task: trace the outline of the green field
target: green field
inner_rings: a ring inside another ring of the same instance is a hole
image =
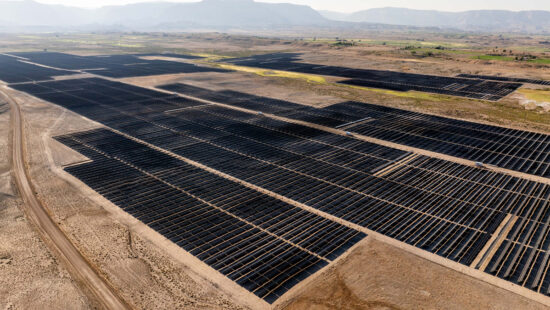
[[[534,100],[538,102],[550,102],[550,90],[546,89],[547,90],[531,89],[527,89],[523,88],[518,90],[518,92],[524,95],[527,99]]]
[[[478,55],[480,56],[476,56],[472,57],[472,59],[487,60],[509,61],[513,61],[516,59],[512,56],[507,56],[489,55]]]
[[[472,59],[485,60],[506,61],[520,61],[515,58],[515,56],[509,56],[489,55],[477,55],[479,56],[475,56],[471,57]],[[538,59],[523,60],[522,62],[530,63],[543,64],[550,64],[550,59],[548,58],[536,58]]]

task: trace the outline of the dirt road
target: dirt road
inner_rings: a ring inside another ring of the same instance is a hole
[[[74,279],[85,285],[99,303],[108,309],[132,309],[98,273],[71,242],[61,229],[55,223],[35,195],[25,163],[23,126],[21,116],[21,112],[18,104],[9,94],[7,88],[2,89],[0,87],[0,93],[9,103],[11,108],[12,146],[12,164],[17,187],[20,194],[24,202],[25,213],[35,226],[45,242],[58,256],[65,263]]]

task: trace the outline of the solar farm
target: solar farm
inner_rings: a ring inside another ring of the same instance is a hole
[[[323,108],[306,107],[296,104],[229,91],[210,92],[180,84],[161,85],[159,88],[182,93],[208,100],[219,100],[229,105],[261,112],[336,128],[382,140],[389,141],[500,167],[539,176],[550,177],[549,159],[550,149],[550,136],[541,134],[445,118],[386,107],[355,102],[346,102]]]
[[[72,129],[49,137],[66,152],[73,152],[86,159],[61,166],[64,173],[197,260],[212,273],[233,283],[236,287],[269,306],[278,304],[299,291],[301,284],[313,282],[371,238],[387,240],[434,262],[442,262],[471,276],[482,275],[499,287],[543,299],[550,296],[550,134],[458,119],[387,106],[349,100],[317,107],[229,88],[213,90],[180,81],[156,82],[153,88],[135,85],[122,78],[174,75],[222,74],[229,81],[236,72],[195,62],[203,56],[168,53],[138,53],[114,55],[83,56],[57,52],[16,52],[0,54],[0,79],[12,90],[63,109],[96,125],[93,129]],[[416,91],[499,102],[526,83],[547,85],[545,81],[463,74],[451,77],[390,71],[360,69],[305,63],[297,53],[277,53],[221,60],[234,65],[345,78],[337,84],[402,91]]]
[[[498,82],[491,78],[476,77],[468,76],[449,77],[388,71],[359,69],[306,63],[300,61],[300,55],[295,53],[276,53],[229,60],[230,63],[243,66],[289,71],[320,75],[335,76],[345,78],[341,83],[355,86],[379,88],[401,91],[417,91],[478,99],[497,101],[510,94],[520,87],[522,83],[508,83]]]
[[[550,81],[532,79],[518,78],[507,77],[499,76],[476,75],[468,74],[459,74],[458,77],[481,79],[497,81],[516,82],[521,83],[525,83],[543,85],[550,85]]]
[[[76,70],[82,73],[92,73],[103,77],[118,78],[179,73],[208,72],[227,72],[224,70],[197,66],[193,64],[160,60],[146,60],[139,57],[146,56],[169,56],[173,58],[173,54],[164,55],[160,54],[107,55],[89,56],[81,56],[63,53],[53,52],[20,52],[0,55],[0,60],[13,67],[12,71],[16,71],[20,73],[28,71],[27,66],[33,70],[39,70],[29,77],[29,76],[10,77],[10,71],[0,73],[5,76],[0,79],[10,82],[22,82],[37,81],[49,79],[53,75],[57,75],[72,74],[67,71],[52,70],[47,67],[54,67],[63,70]],[[184,55],[176,58],[191,59],[198,59],[198,56]],[[28,61],[42,66],[28,65]]]

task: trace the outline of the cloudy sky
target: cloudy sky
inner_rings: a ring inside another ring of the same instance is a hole
[[[370,8],[387,7],[403,7],[417,9],[431,9],[449,11],[458,11],[484,9],[499,9],[519,11],[520,10],[550,10],[550,0],[525,0],[521,1],[503,0],[336,0],[257,0],[263,2],[287,2],[308,5],[316,9],[337,11],[344,12],[351,12]],[[139,2],[152,2],[152,0],[51,0],[36,0],[42,3],[60,4],[92,8],[107,5],[118,5]],[[189,2],[198,0],[174,0],[171,2]]]

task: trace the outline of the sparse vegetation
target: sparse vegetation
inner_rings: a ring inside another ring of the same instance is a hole
[[[368,36],[364,34],[346,37],[323,35],[312,36],[298,40],[257,36],[245,36],[222,34],[135,33],[55,34],[33,35],[8,35],[0,47],[0,51],[15,51],[42,50],[46,48],[51,51],[68,50],[77,52],[102,54],[115,53],[156,52],[190,53],[207,58],[199,61],[210,65],[221,66],[214,61],[229,57],[245,57],[257,54],[268,53],[272,50],[287,52],[298,50],[310,50],[322,53],[339,53],[340,48],[331,48],[336,42],[353,43],[354,49],[345,49],[350,52],[345,58],[354,60],[353,65],[364,57],[368,67],[400,71],[421,72],[442,75],[453,75],[464,73],[490,73],[495,64],[479,64],[479,60],[498,62],[501,70],[519,75],[526,68],[535,68],[550,64],[550,59],[544,53],[550,52],[547,44],[538,43],[545,41],[538,37],[459,34],[436,34],[432,33],[418,34],[414,40],[404,38],[411,36],[397,32],[382,32]],[[334,84],[323,77],[279,71],[248,68],[232,68],[241,71],[245,71],[264,78],[271,78],[313,88],[337,88],[343,90],[332,94],[344,92],[357,93],[351,97],[377,103],[398,102],[403,107],[419,107],[437,113],[459,114],[474,119],[490,119],[500,123],[514,123],[520,126],[544,126],[550,123],[547,116],[542,116],[536,111],[528,111],[525,117],[523,107],[517,105],[517,101],[505,99],[506,107],[501,110],[480,108],[479,105],[491,105],[492,103],[478,103],[474,100],[469,100],[470,104],[463,106],[464,99],[422,93],[389,91],[378,89],[356,88]],[[514,56],[523,54],[536,56],[523,61],[516,61]],[[445,101],[446,108],[436,105]],[[409,61],[401,64],[395,60]],[[525,77],[532,76],[526,71]],[[439,62],[434,66],[429,62]]]
[[[213,64],[213,65],[226,69],[257,74],[257,75],[267,77],[280,77],[294,79],[299,79],[311,82],[324,84],[326,82],[325,78],[320,76],[307,74],[284,71],[274,70],[270,70],[255,68],[232,65],[226,64]]]
[[[514,61],[515,59],[515,58],[511,56],[495,55],[480,55],[478,56],[474,56],[473,59],[486,60],[491,60],[508,61]]]
[[[241,57],[274,52],[303,52],[303,62],[325,65],[450,76],[465,73],[522,77],[550,80],[550,72],[539,69],[550,63],[548,47],[542,37],[461,33],[409,33],[396,31],[391,33],[381,32],[360,32],[338,37],[331,33],[310,35],[311,39],[295,36],[291,33],[281,39],[270,36],[246,36],[215,33],[123,33],[16,35],[6,35],[0,42],[0,52],[40,50],[59,51],[87,54],[106,54],[167,52],[198,55],[205,58],[185,61],[234,70],[238,72],[199,74],[179,74],[148,77],[128,78],[123,82],[147,87],[180,82],[198,86],[232,90],[292,101],[305,105],[322,106],[344,101],[356,101],[388,106],[426,113],[541,131],[550,131],[550,115],[537,105],[532,109],[528,109],[517,101],[550,102],[550,89],[537,89],[523,88],[498,102],[411,91],[406,92],[341,84],[333,77],[231,65],[219,61],[231,57]],[[34,152],[29,162],[41,166],[31,170],[35,178],[42,181],[37,191],[55,210],[68,232],[83,233],[77,241],[93,260],[104,266],[111,264],[114,257],[125,258],[112,269],[105,268],[105,274],[130,296],[139,296],[136,305],[146,307],[158,296],[168,296],[165,301],[167,307],[178,308],[191,300],[177,300],[184,292],[184,297],[193,296],[193,303],[210,308],[217,305],[224,308],[231,308],[233,304],[215,295],[213,300],[199,291],[202,287],[187,277],[186,270],[175,269],[170,258],[161,257],[151,245],[140,241],[140,234],[132,235],[126,227],[112,221],[112,216],[104,217],[92,200],[83,200],[79,192],[63,183],[49,181],[56,177],[44,152]],[[46,127],[60,132],[64,128],[97,127],[73,113],[65,113],[60,109],[25,96],[24,107],[28,116],[29,149],[40,150],[47,146],[42,135]],[[134,275],[145,271],[149,278],[146,292],[138,291]],[[18,265],[18,260],[6,260],[6,255],[0,252],[0,264]],[[101,225],[103,233],[90,232],[93,227],[79,224],[83,222]],[[367,286],[350,283],[350,291]],[[399,257],[386,267],[390,270],[399,261]],[[377,249],[375,255],[394,249]],[[431,304],[432,300],[423,295],[422,299]],[[370,244],[363,247],[363,251],[373,248]],[[331,300],[320,299],[332,306]],[[28,264],[38,265],[32,259]],[[433,285],[432,281],[421,286]],[[453,271],[453,277],[461,276]],[[463,288],[472,286],[462,283]]]
[[[519,93],[523,94],[526,98],[530,100],[534,100],[540,102],[549,102],[550,104],[550,89],[531,89],[523,88],[518,90]]]

